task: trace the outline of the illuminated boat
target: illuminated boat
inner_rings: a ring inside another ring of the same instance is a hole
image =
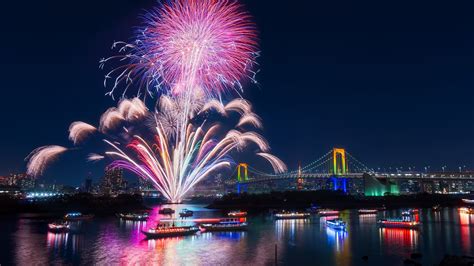
[[[231,217],[245,217],[247,216],[247,212],[243,211],[232,211],[228,213],[228,216]]]
[[[68,222],[60,221],[61,222],[57,222],[49,223],[48,226],[48,230],[52,232],[58,233],[62,233],[67,232],[70,230],[70,226]]]
[[[124,220],[137,221],[145,221],[149,218],[149,214],[147,212],[144,212],[140,213],[121,213],[117,214],[118,217]]]
[[[70,221],[78,221],[91,219],[95,216],[91,214],[85,215],[79,212],[70,212],[72,213],[67,213],[64,217],[65,220]]]
[[[183,218],[188,217],[192,217],[194,213],[193,211],[187,209],[183,209],[179,214],[179,216]]]
[[[377,214],[378,212],[378,210],[376,209],[360,209],[359,208],[358,213],[363,215],[364,214]]]
[[[242,231],[247,230],[247,226],[248,226],[247,222],[243,221],[240,220],[242,219],[225,219],[221,221],[222,222],[211,224],[201,224],[200,227],[206,231],[222,232],[225,231]]]
[[[435,212],[441,211],[442,208],[441,205],[440,206],[439,204],[434,206],[433,205],[432,210]]]
[[[333,219],[329,220],[326,221],[326,225],[330,228],[337,230],[340,230],[345,231],[346,229],[346,224],[342,219],[338,218],[337,219]]]
[[[420,213],[419,212],[418,209],[409,209],[402,211],[402,216],[410,216],[416,214]]]
[[[339,211],[338,210],[324,209],[323,209],[318,212],[318,214],[321,216],[335,216],[339,215]]]
[[[310,217],[310,213],[294,212],[279,212],[281,213],[277,213],[274,215],[275,219],[306,219]]]
[[[170,208],[164,208],[159,210],[159,214],[171,215],[175,213],[175,210],[174,210]]]
[[[411,219],[407,218],[403,217],[405,218],[396,218],[382,219],[377,222],[380,227],[391,228],[399,228],[414,229],[418,229],[420,223]]]
[[[155,228],[151,228],[146,231],[142,231],[143,234],[148,238],[162,238],[171,237],[184,236],[193,235],[200,230],[198,229],[200,228],[193,226],[168,226],[161,224]]]
[[[474,208],[470,208],[464,207],[463,208],[459,208],[459,210],[461,213],[470,214],[474,214]]]
[[[472,199],[462,199],[463,202],[469,204],[474,204],[474,200]]]

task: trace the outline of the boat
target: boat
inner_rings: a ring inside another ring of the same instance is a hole
[[[180,211],[179,216],[183,218],[188,217],[192,217],[194,213],[193,211],[186,209],[184,209]]]
[[[359,208],[358,213],[362,215],[365,214],[377,214],[378,212],[378,210],[376,209],[360,209]]]
[[[273,216],[277,219],[306,219],[310,217],[310,213],[298,212],[280,212],[278,213],[277,213]]]
[[[402,216],[409,216],[414,215],[419,213],[419,210],[417,209],[406,209],[408,210],[403,210],[402,212]]]
[[[326,225],[330,228],[337,230],[340,230],[345,231],[346,229],[346,224],[342,219],[338,218],[334,219],[328,220],[326,222]]]
[[[59,221],[57,222],[49,223],[48,226],[48,230],[52,232],[59,233],[69,232],[70,228],[70,224],[68,222],[64,221]]]
[[[462,199],[463,202],[469,204],[474,204],[474,200],[472,199]]]
[[[164,208],[159,210],[159,214],[171,215],[175,213],[175,210],[174,210],[170,208]]]
[[[247,230],[247,226],[248,226],[247,222],[243,222],[238,219],[233,218],[229,219],[225,219],[218,223],[206,224],[201,224],[200,226],[203,230],[208,231],[212,231],[216,232],[223,231],[243,231]]]
[[[231,217],[245,217],[247,216],[247,212],[243,211],[239,211],[241,210],[237,211],[232,211],[228,213],[228,216]]]
[[[151,239],[154,238],[160,238],[173,237],[184,236],[193,235],[200,230],[199,229],[199,228],[195,226],[168,226],[163,224],[159,224],[156,228],[151,228],[146,231],[142,231],[142,232],[146,237]]]
[[[319,210],[318,214],[321,216],[334,216],[339,215],[339,211],[337,210],[326,209],[322,209],[320,210]]]
[[[91,219],[95,216],[92,214],[85,215],[79,212],[69,212],[71,213],[67,213],[64,217],[64,220],[69,221],[78,221]]]
[[[474,208],[464,207],[460,208],[459,207],[459,211],[462,213],[467,214],[474,214]]]
[[[118,213],[117,216],[122,219],[124,220],[137,221],[146,221],[149,217],[149,216],[148,212],[142,212],[138,213]]]
[[[403,218],[392,218],[382,219],[377,222],[380,227],[391,228],[401,228],[412,229],[416,229],[419,227],[420,223],[408,217],[404,216],[401,217]]]
[[[434,206],[433,205],[432,210],[435,212],[441,211],[442,208],[441,205],[440,206],[439,204]]]

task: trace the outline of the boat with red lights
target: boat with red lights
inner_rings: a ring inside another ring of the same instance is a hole
[[[275,216],[274,214],[275,219],[306,219],[310,217],[310,213],[300,212],[278,212],[280,213],[275,213]]]
[[[55,233],[60,233],[69,232],[70,228],[70,224],[68,222],[64,221],[60,221],[58,222],[49,223],[48,226],[48,230]]]
[[[170,226],[162,224],[160,224],[155,228],[151,228],[146,231],[142,231],[143,234],[148,238],[162,238],[171,237],[184,236],[193,235],[199,231],[199,228],[195,226]]]
[[[468,214],[474,214],[474,208],[462,207],[463,208],[459,208],[459,210],[461,213]]]
[[[326,209],[322,209],[320,210],[319,210],[318,214],[321,216],[335,216],[339,215],[339,211],[337,210]]]
[[[243,211],[239,211],[241,210],[237,211],[232,211],[228,213],[228,216],[231,217],[245,217],[247,216],[247,212]]]
[[[420,224],[419,222],[411,219],[409,218],[403,217],[401,218],[394,218],[382,219],[377,222],[380,227],[389,228],[397,228],[414,229],[418,229]]]
[[[95,216],[92,214],[85,215],[79,212],[69,212],[71,213],[67,213],[64,217],[64,220],[69,221],[75,221],[88,220],[93,218]]]
[[[225,219],[219,222],[220,223],[201,224],[200,226],[203,230],[208,231],[218,232],[231,231],[243,231],[247,230],[247,228],[248,224],[240,218],[236,219],[234,218],[230,218],[232,219]]]
[[[474,204],[474,199],[462,199],[463,202],[469,204]]]
[[[365,214],[377,214],[378,212],[378,210],[376,209],[360,209],[359,208],[358,213],[362,215]]]

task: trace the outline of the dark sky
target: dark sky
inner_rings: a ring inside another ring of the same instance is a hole
[[[463,164],[472,169],[474,165],[474,23],[473,1],[356,1],[342,0],[328,1],[246,0],[246,7],[254,17],[260,32],[261,46],[259,85],[247,86],[247,97],[253,102],[257,112],[264,120],[265,134],[277,154],[293,169],[300,161],[304,164],[315,159],[333,147],[343,147],[370,167],[431,166],[439,169],[443,164],[454,169]],[[25,171],[24,157],[35,147],[50,144],[67,145],[67,129],[70,122],[78,120],[94,123],[103,111],[114,104],[102,84],[104,72],[98,69],[98,59],[111,55],[110,47],[115,40],[130,40],[135,26],[141,25],[140,14],[157,3],[153,0],[99,0],[68,1],[50,0],[46,1],[8,1],[2,4],[0,19],[2,30],[0,71],[2,129],[0,133],[0,175]],[[98,165],[93,166],[69,155],[54,166],[44,177],[74,184],[80,183],[89,170],[99,175]]]

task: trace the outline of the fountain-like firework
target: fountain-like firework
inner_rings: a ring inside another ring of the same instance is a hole
[[[196,122],[190,122],[187,127],[185,138],[181,139],[173,127],[167,130],[161,121],[165,118],[183,115],[172,108],[180,105],[171,97],[163,96],[155,112],[149,112],[138,98],[131,100],[122,100],[117,108],[111,108],[102,115],[98,131],[94,126],[81,122],[73,122],[70,127],[70,139],[75,143],[82,143],[95,132],[99,133],[109,148],[104,153],[92,153],[88,159],[94,161],[110,158],[114,160],[110,166],[126,169],[151,182],[158,191],[171,202],[178,203],[201,181],[217,170],[226,167],[230,167],[233,163],[231,153],[241,151],[250,146],[256,148],[256,154],[269,162],[277,173],[287,170],[285,164],[273,155],[268,154],[269,146],[266,140],[258,133],[251,131],[247,131],[243,128],[254,128],[258,129],[261,125],[259,118],[251,112],[251,106],[247,101],[240,99],[234,100],[225,106],[218,102],[210,102],[195,109],[188,119]],[[47,164],[68,149],[58,146],[49,146],[35,150],[32,154],[28,168],[28,173],[32,175],[38,175],[43,172]],[[228,124],[237,119],[235,129],[218,122],[224,120]],[[211,121],[211,116],[218,116],[217,121]],[[154,120],[154,129],[150,125],[150,120]],[[126,114],[135,113],[131,117]],[[147,120],[149,125],[143,126]]]

